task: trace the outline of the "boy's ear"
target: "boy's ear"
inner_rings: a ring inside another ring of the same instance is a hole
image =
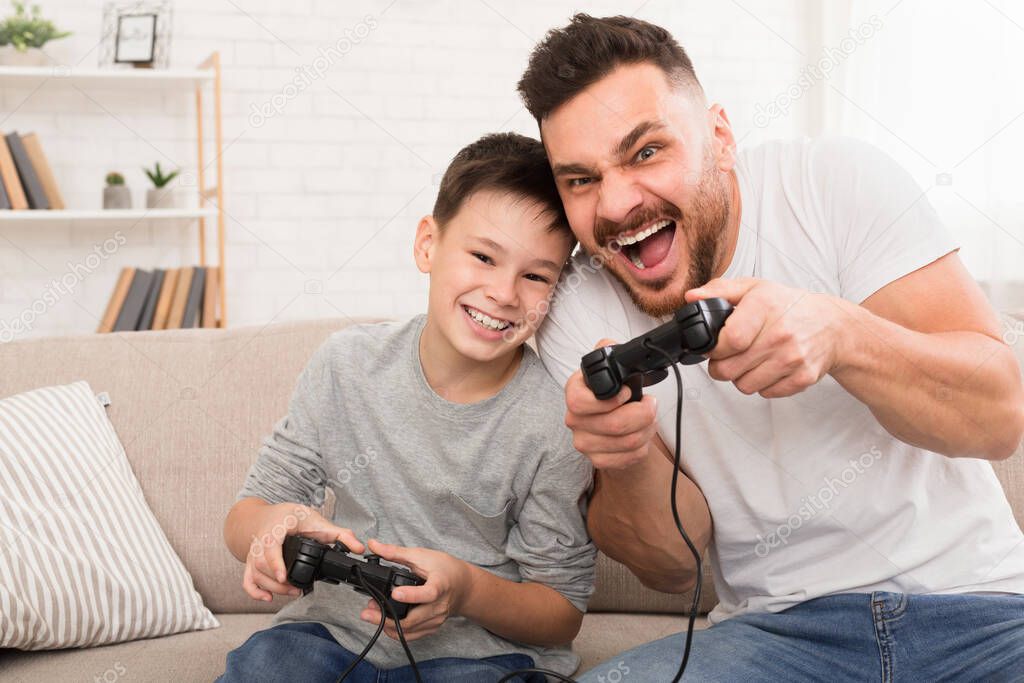
[[[414,256],[418,269],[424,273],[430,273],[434,248],[439,237],[439,227],[431,214],[422,218],[418,225],[414,242]]]

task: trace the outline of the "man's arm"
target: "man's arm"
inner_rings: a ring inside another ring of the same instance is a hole
[[[773,398],[797,394],[828,373],[869,408],[883,426],[896,438],[947,456],[1004,459],[1016,450],[1024,433],[1024,397],[1020,369],[1012,351],[999,338],[997,318],[977,285],[969,276],[954,252],[883,287],[859,305],[830,295],[811,293],[756,279],[715,280],[686,294],[689,300],[723,295],[737,307],[723,330],[708,370],[713,378],[732,382],[743,392]]]
[[[595,490],[590,500],[588,527],[595,544],[607,555],[625,565],[647,587],[666,593],[681,593],[692,589],[696,582],[696,562],[675,527],[668,495],[673,466],[671,454],[657,435],[650,443],[648,456],[628,468],[599,470],[595,475]],[[688,478],[680,472],[676,496],[676,504],[684,529],[700,552],[704,553],[711,538],[712,526],[709,509],[701,490]]]
[[[669,494],[673,463],[667,448],[657,434],[657,405],[653,395],[646,395],[641,402],[626,403],[631,391],[625,387],[615,399],[598,400],[586,386],[580,372],[576,370],[566,382],[566,424],[573,431],[574,447],[589,458],[595,467],[595,485],[588,509],[588,528],[596,546],[610,557],[623,563],[648,587],[667,593],[682,593],[693,587],[696,575],[694,559],[676,529],[671,513]],[[680,472],[676,500],[683,527],[702,554],[711,538],[711,515],[703,495],[692,481]]]
[[[1007,458],[1016,450],[1024,433],[1024,396],[1019,365],[1013,352],[1000,338],[998,320],[984,296],[955,254],[950,254],[880,289],[859,307],[848,304],[851,333],[831,374],[840,384],[869,407],[881,424],[894,436],[910,444],[950,456],[975,457],[996,460]]]

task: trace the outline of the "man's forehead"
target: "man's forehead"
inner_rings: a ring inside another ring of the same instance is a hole
[[[620,142],[639,126],[646,124],[651,128],[669,125],[673,113],[685,100],[685,96],[670,86],[667,77],[660,68],[652,64],[619,66],[611,73],[579,93],[562,105],[541,121],[540,129],[542,139],[553,163],[577,161],[580,156],[602,156],[615,152]],[[554,159],[565,155],[574,159]]]

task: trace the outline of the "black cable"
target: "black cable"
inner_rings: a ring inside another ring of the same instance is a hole
[[[335,683],[342,683],[347,677],[366,656],[376,643],[384,628],[386,616],[382,601],[371,593],[371,597],[377,602],[381,609],[382,617],[380,622],[374,635],[354,661],[340,674]],[[353,569],[365,588],[366,585],[358,566]]]
[[[671,509],[677,530],[693,556],[696,564],[696,583],[688,623],[683,656],[678,671],[672,682],[677,683],[682,677],[687,665],[691,648],[693,632],[700,601],[703,577],[701,554],[685,531],[679,517],[676,496],[681,460],[681,447],[683,392],[681,374],[673,358],[669,353],[652,343],[646,339],[644,346],[661,354],[669,364],[674,373],[677,385],[677,393],[676,428],[672,478],[671,483]]]

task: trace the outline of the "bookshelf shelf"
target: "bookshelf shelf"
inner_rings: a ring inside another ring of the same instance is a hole
[[[213,208],[202,209],[140,209],[118,210],[38,210],[4,211],[0,212],[0,225],[8,225],[26,223],[36,224],[57,223],[133,223],[141,221],[194,220],[201,218],[216,218],[217,210]]]
[[[142,69],[108,69],[68,67],[64,65],[32,67],[0,66],[0,85],[32,84],[43,81],[54,84],[115,87],[177,86],[185,88],[211,82],[216,78],[213,69],[176,69],[164,70]]]

